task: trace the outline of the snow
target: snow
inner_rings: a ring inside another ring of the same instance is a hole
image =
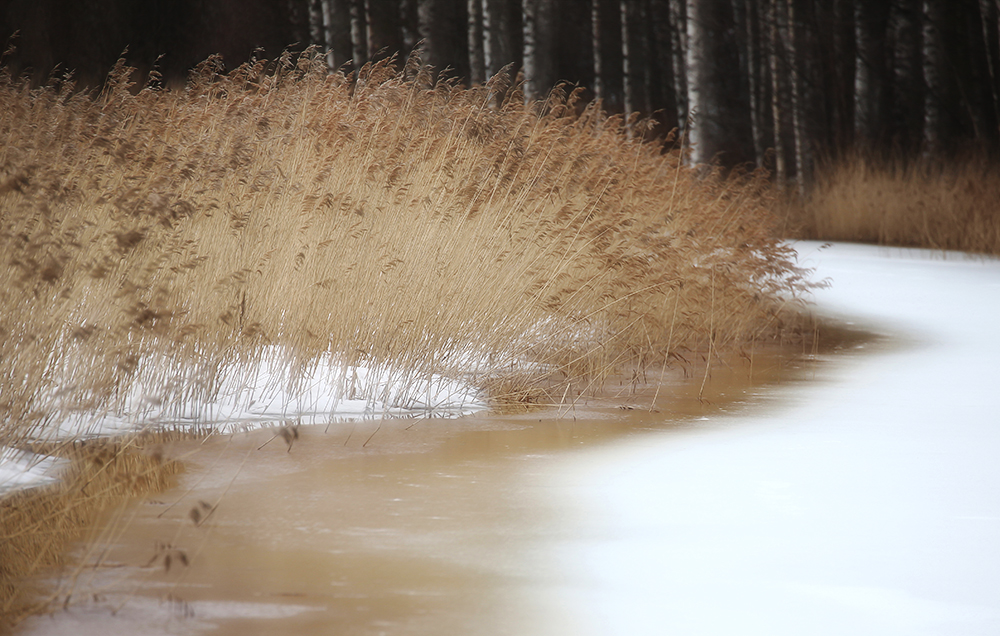
[[[588,539],[558,547],[558,567],[568,573],[565,583],[549,593],[553,607],[574,619],[577,634],[792,635],[998,634],[1000,630],[1000,342],[996,326],[1000,308],[1000,262],[949,253],[806,242],[796,245],[802,263],[833,284],[814,293],[818,312],[889,337],[885,342],[831,357],[816,379],[774,389],[763,404],[734,416],[720,415],[685,430],[636,437],[553,463],[550,472],[559,496]]]
[[[533,633],[588,635],[726,635],[991,635],[1000,633],[1000,384],[996,366],[1000,356],[1000,262],[956,254],[839,244],[798,243],[801,263],[832,284],[814,292],[817,312],[881,335],[875,343],[827,357],[814,377],[765,390],[751,406],[656,433],[644,432],[607,445],[547,456],[533,490],[559,513],[523,580],[544,611]],[[273,381],[225,392],[242,407],[227,410],[225,396],[211,413],[194,409],[188,422],[241,418],[250,423],[288,417],[295,408],[324,418],[345,411],[351,395],[329,379],[348,375],[328,368],[298,404],[287,403]],[[428,384],[384,402],[365,401],[357,411],[446,404],[475,405],[476,395],[460,382],[443,381],[438,388]],[[57,468],[44,458],[3,450],[0,483],[33,482],[31,476]],[[172,416],[152,406],[144,414],[162,425]],[[126,412],[121,421],[134,426],[139,415]]]
[[[0,496],[12,491],[46,485],[56,482],[67,463],[63,460],[5,447],[0,447]]]
[[[488,408],[473,383],[437,375],[415,377],[389,367],[343,366],[324,359],[305,372],[293,388],[288,382],[288,364],[279,350],[265,351],[258,365],[242,373],[228,375],[212,401],[164,399],[156,386],[140,381],[134,385],[121,410],[109,412],[74,412],[35,431],[34,437],[45,441],[75,439],[96,436],[110,436],[150,429],[191,430],[223,434],[263,427],[337,422],[392,416],[452,417]],[[47,484],[58,478],[56,469],[62,462],[0,446],[0,493]],[[163,368],[168,366],[168,361],[144,360],[146,366]],[[150,377],[141,370],[138,377]]]
[[[227,374],[213,399],[209,400],[164,398],[157,387],[165,383],[136,383],[119,413],[81,413],[65,419],[41,434],[46,437],[69,438],[94,435],[106,435],[149,428],[178,428],[226,433],[288,423],[315,424],[376,417],[413,415],[452,416],[487,408],[478,391],[471,383],[436,375],[416,377],[390,367],[346,366],[320,359],[311,369],[305,370],[295,384],[289,382],[289,364],[281,352],[272,347],[263,354],[256,365],[241,372]],[[166,367],[168,362],[146,361],[146,365]]]

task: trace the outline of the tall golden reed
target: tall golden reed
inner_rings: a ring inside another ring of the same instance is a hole
[[[995,161],[981,156],[958,157],[944,162],[881,160],[858,154],[845,158],[820,171],[813,191],[806,201],[794,207],[793,217],[805,236],[825,240],[861,241],[888,245],[962,251],[1000,255],[1000,171]]]
[[[251,62],[225,74],[216,58],[199,65],[183,89],[134,88],[120,63],[99,95],[76,92],[66,81],[35,89],[9,75],[0,78],[0,243],[0,409],[0,445],[36,436],[71,411],[100,412],[118,407],[136,381],[156,389],[153,399],[167,405],[210,398],[223,379],[251,373],[263,356],[278,356],[291,391],[301,373],[322,360],[396,370],[405,383],[436,373],[454,376],[474,372],[483,386],[510,386],[496,379],[529,368],[549,379],[599,377],[627,365],[661,363],[688,350],[732,347],[777,334],[786,300],[802,289],[802,276],[772,231],[765,180],[754,175],[700,177],[684,167],[680,153],[626,135],[621,120],[579,103],[577,92],[556,91],[543,103],[528,106],[504,74],[482,87],[463,88],[446,81],[434,84],[415,58],[398,71],[389,62],[366,66],[357,78],[327,73],[321,59],[312,53]]]

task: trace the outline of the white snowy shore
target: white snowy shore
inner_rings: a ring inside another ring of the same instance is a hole
[[[410,416],[451,417],[488,408],[477,389],[470,383],[441,376],[417,377],[388,368],[346,367],[322,361],[302,376],[293,390],[288,387],[286,368],[278,351],[263,356],[259,365],[238,377],[228,377],[210,403],[194,399],[176,403],[160,398],[156,390],[139,383],[133,387],[123,409],[115,412],[74,412],[35,431],[35,438],[45,441],[78,439],[99,436],[111,436],[147,430],[184,430],[225,434],[258,428],[283,426],[289,424],[320,424],[372,418]],[[49,484],[57,480],[67,462],[45,456],[0,446],[0,494]]]
[[[550,467],[556,494],[591,539],[556,545],[558,568],[566,573],[564,584],[546,592],[555,613],[566,616],[567,633],[611,635],[796,635],[991,635],[1000,633],[1000,325],[1000,262],[938,252],[805,242],[796,245],[802,265],[816,268],[816,278],[831,278],[831,287],[816,291],[817,311],[889,337],[889,343],[835,356],[813,382],[778,387],[764,404],[734,416],[721,415],[687,430],[645,435],[555,461]]]

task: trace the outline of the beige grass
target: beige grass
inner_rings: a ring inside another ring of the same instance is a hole
[[[104,513],[127,499],[163,490],[181,467],[177,462],[165,460],[155,449],[157,443],[137,438],[115,441],[99,440],[61,444],[37,450],[70,459],[72,465],[63,480],[57,484],[0,498],[0,634],[23,616],[48,605],[44,592],[32,579],[33,575],[64,562],[66,545],[83,537],[87,529]]]
[[[1000,166],[994,161],[974,156],[937,164],[922,162],[879,161],[857,155],[841,161],[820,172],[814,189],[807,201],[793,207],[793,215],[805,236],[825,240],[859,241],[890,245],[964,251],[1000,255]]]
[[[136,380],[157,388],[165,404],[210,397],[223,376],[247,372],[266,351],[282,351],[292,384],[298,372],[326,356],[344,365],[364,364],[404,369],[408,377],[462,373],[469,360],[488,360],[493,373],[481,378],[484,386],[498,386],[497,369],[515,369],[530,359],[550,377],[596,377],[628,364],[647,364],[697,349],[730,348],[779,333],[785,292],[797,292],[803,285],[787,251],[773,237],[764,180],[753,175],[700,179],[683,167],[679,153],[628,138],[620,122],[558,90],[546,103],[526,107],[503,75],[484,87],[465,89],[443,82],[432,86],[417,62],[399,72],[387,63],[363,68],[359,79],[327,74],[319,57],[252,62],[223,75],[212,58],[196,69],[184,90],[130,89],[128,68],[116,67],[102,93],[93,97],[58,83],[37,90],[6,76],[0,82],[0,276],[11,282],[0,289],[0,443],[13,444],[71,410],[113,409]]]

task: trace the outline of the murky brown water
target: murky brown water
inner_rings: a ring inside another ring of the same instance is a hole
[[[150,633],[283,634],[518,634],[573,633],[567,616],[553,616],[543,603],[546,589],[574,584],[552,565],[551,554],[574,541],[575,524],[537,477],[556,454],[651,430],[698,426],[698,418],[764,399],[764,387],[775,382],[808,380],[811,361],[787,350],[754,356],[752,381],[747,361],[717,366],[703,390],[701,373],[687,380],[675,377],[659,389],[647,387],[570,407],[511,415],[479,415],[456,419],[374,421],[305,428],[291,448],[269,431],[174,444],[169,454],[184,458],[188,469],[172,491],[116,512],[79,551],[90,564],[63,585],[74,593],[68,609],[28,621],[21,631],[26,634]]]

